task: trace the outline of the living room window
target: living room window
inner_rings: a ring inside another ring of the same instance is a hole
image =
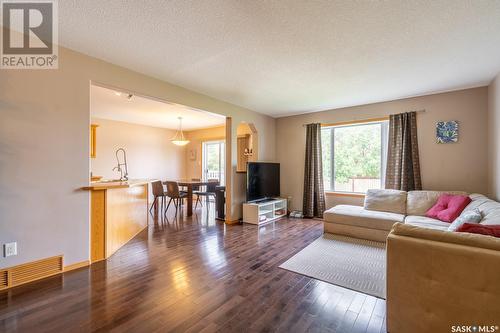
[[[337,125],[324,126],[321,133],[322,145],[322,155],[324,187],[326,192],[364,193],[369,189],[379,189],[384,187],[385,168],[387,153],[388,120],[353,123]]]

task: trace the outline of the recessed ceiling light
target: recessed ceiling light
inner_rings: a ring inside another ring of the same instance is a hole
[[[114,95],[121,96],[121,92],[115,91],[114,93],[116,94]]]

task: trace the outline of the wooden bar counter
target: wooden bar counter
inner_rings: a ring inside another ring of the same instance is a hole
[[[90,214],[91,220],[90,259],[92,263],[108,258],[121,247],[129,241],[136,235],[147,227],[148,223],[148,191],[150,180],[131,180],[123,182],[94,182],[82,189],[91,191],[91,210]]]

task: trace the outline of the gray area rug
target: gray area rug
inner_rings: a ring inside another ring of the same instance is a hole
[[[325,233],[319,238],[278,267],[333,284],[381,298],[385,298],[386,257],[385,244],[378,242]]]

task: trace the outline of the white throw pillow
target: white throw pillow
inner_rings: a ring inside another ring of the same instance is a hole
[[[448,231],[457,231],[460,227],[461,226],[466,223],[478,223],[482,220],[482,216],[480,210],[477,208],[471,210],[465,211],[448,227]]]

